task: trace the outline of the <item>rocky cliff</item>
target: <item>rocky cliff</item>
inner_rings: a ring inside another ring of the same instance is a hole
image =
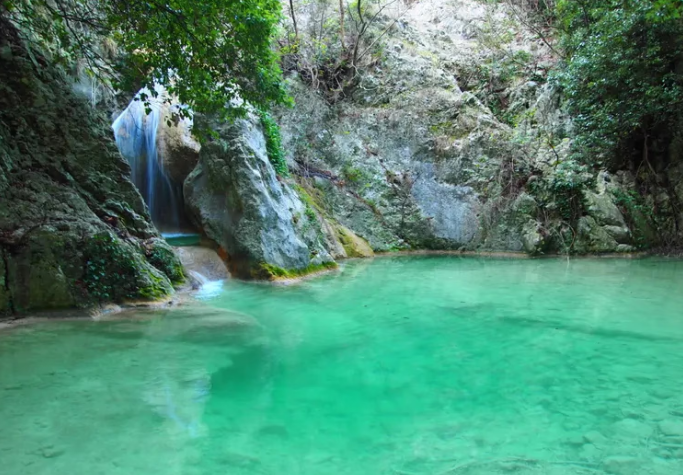
[[[74,85],[72,78],[54,66],[38,51],[27,49],[9,23],[0,19],[0,164],[0,314],[85,305],[100,302],[158,298],[173,293],[173,284],[183,280],[183,271],[172,250],[166,245],[150,222],[148,212],[138,192],[129,180],[130,168],[117,151],[106,114],[94,109]]]
[[[268,278],[289,272],[302,273],[326,265],[333,265],[334,261],[328,250],[316,216],[309,213],[305,205],[292,189],[280,179],[269,161],[265,138],[257,118],[252,115],[246,119],[239,119],[233,122],[213,122],[210,127],[217,134],[217,138],[206,143],[200,151],[198,164],[185,180],[184,187],[186,206],[197,227],[220,246],[220,250],[233,274],[245,278]]]
[[[435,0],[390,6],[375,19],[369,43],[374,46],[349,81],[325,84],[325,65],[318,65],[303,52],[289,61],[288,82],[297,107],[280,110],[284,146],[290,166],[303,186],[325,213],[368,240],[375,250],[418,248],[524,251],[530,253],[579,253],[624,252],[661,245],[665,240],[681,242],[683,194],[663,187],[642,190],[635,185],[636,170],[602,170],[584,166],[572,158],[572,119],[564,112],[562,95],[553,84],[551,73],[557,60],[550,47],[502,2]],[[315,20],[318,9],[299,10],[302,35],[318,33]],[[680,183],[682,162],[673,159],[662,182]],[[306,69],[321,67],[316,75]]]

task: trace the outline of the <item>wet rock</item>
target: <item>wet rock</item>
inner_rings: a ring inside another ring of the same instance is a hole
[[[63,71],[35,51],[30,54],[19,44],[10,44],[13,40],[11,35],[0,35],[0,49],[9,47],[14,54],[0,58],[3,93],[0,97],[0,234],[0,304],[0,311],[21,312],[92,304],[111,301],[114,296],[101,283],[124,268],[130,287],[121,298],[130,299],[162,297],[173,291],[169,278],[149,264],[143,250],[145,240],[159,236],[151,223],[147,208],[129,178],[131,170],[118,151],[113,139],[108,114],[95,108],[85,99],[74,91]],[[93,272],[99,263],[87,254],[88,244],[97,236],[112,236],[116,238],[101,248],[100,260],[118,265],[102,266]],[[22,124],[20,133],[13,129],[7,124]],[[12,26],[2,23],[0,31],[7,32]]]
[[[347,257],[353,258],[356,257],[373,257],[374,253],[369,244],[350,230],[342,225],[335,226],[336,235],[344,250]]]
[[[612,426],[613,430],[618,437],[631,438],[643,439],[648,437],[652,434],[653,430],[651,426],[641,421],[631,418],[627,418],[616,423]]]
[[[621,253],[626,253],[635,252],[637,249],[633,246],[625,244],[619,244],[616,249],[616,252]]]
[[[184,268],[189,272],[195,272],[209,281],[222,280],[229,278],[229,274],[225,263],[215,250],[207,247],[193,246],[175,247],[176,253],[182,263]]]
[[[635,475],[639,474],[643,463],[638,458],[627,456],[612,456],[604,459],[601,465],[604,471],[610,474],[619,475]]]
[[[604,444],[607,442],[607,438],[603,434],[599,432],[594,430],[587,433],[583,435],[583,440],[594,445],[599,446]]]
[[[668,436],[683,437],[683,421],[677,420],[664,420],[666,421],[661,421],[658,425],[659,430],[663,435]]]
[[[200,145],[191,133],[192,125],[192,120],[186,118],[177,120],[172,120],[172,114],[176,105],[165,103],[160,114],[160,123],[157,138],[157,147],[164,169],[173,181],[181,184],[195,167],[199,159]]]

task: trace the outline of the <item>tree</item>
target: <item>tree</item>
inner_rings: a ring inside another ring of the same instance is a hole
[[[190,114],[190,110],[227,116],[244,113],[243,100],[262,108],[274,103],[286,101],[277,55],[271,46],[281,14],[281,3],[275,0],[0,0],[0,15],[8,16],[23,32],[26,40],[51,52],[54,61],[86,60],[89,72],[116,89],[133,92],[144,86],[154,95],[154,84],[160,84],[190,109],[180,109],[180,115]],[[102,47],[108,41],[118,54],[106,56]]]
[[[681,5],[677,2],[667,0],[656,2],[649,0],[563,0],[558,3],[559,25],[567,60],[559,78],[564,89],[577,127],[576,149],[585,159],[600,163],[629,159],[636,165],[653,171],[652,154],[654,145],[668,143],[679,120],[679,110],[683,97],[683,24],[680,19]]]

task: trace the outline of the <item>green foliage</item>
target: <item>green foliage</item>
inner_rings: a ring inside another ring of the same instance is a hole
[[[268,112],[262,111],[258,111],[266,140],[267,153],[270,161],[278,175],[284,177],[289,175],[288,169],[281,143],[281,136],[279,127],[277,123]]]
[[[576,222],[583,213],[584,205],[583,191],[588,188],[592,177],[586,166],[570,159],[557,164],[551,173],[530,182],[528,186],[529,190],[542,208],[555,214],[564,221],[571,224]]]
[[[650,138],[665,135],[678,114],[676,105],[683,101],[683,78],[677,65],[683,60],[683,25],[677,18],[681,8],[679,2],[666,1],[636,0],[625,2],[621,0],[563,0],[558,3],[558,17],[563,46],[567,54],[567,63],[557,78],[565,91],[577,128],[576,149],[585,161],[592,163],[604,163],[619,154],[626,155],[634,152],[634,145],[639,144],[640,154],[647,161],[647,145]]]
[[[260,107],[286,101],[277,55],[271,47],[282,14],[279,0],[220,1],[216,0],[59,0],[8,0],[0,4],[0,15],[7,16],[18,25],[28,41],[50,51],[54,60],[70,64],[85,61],[88,72],[111,84],[117,90],[136,91],[145,85],[154,97],[154,84],[161,84],[187,108],[177,110],[179,115],[189,115],[191,110],[227,118],[245,113],[242,100]]]
[[[350,183],[359,183],[363,177],[363,173],[360,169],[349,164],[346,164],[342,170],[342,174],[345,180]]]
[[[307,205],[306,204],[305,211],[305,215],[309,222],[315,222],[317,221],[317,217],[315,213],[311,207]]]
[[[167,295],[169,290],[161,278],[149,272],[143,259],[132,247],[109,233],[101,233],[90,237],[85,246],[84,253],[87,259],[83,282],[88,293],[91,297],[100,302],[112,301],[117,302],[132,299],[157,299]]]
[[[160,240],[154,239],[145,246],[145,255],[149,263],[164,273],[175,286],[185,282],[185,274],[181,262],[168,244]]]
[[[656,226],[657,219],[654,208],[644,201],[642,196],[636,190],[624,190],[620,188],[616,188],[611,190],[615,202],[619,207],[627,222],[629,228],[633,233],[634,242],[639,248],[643,249],[648,247],[657,241],[657,235],[653,231]]]

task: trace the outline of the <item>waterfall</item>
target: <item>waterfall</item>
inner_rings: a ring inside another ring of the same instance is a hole
[[[154,224],[162,231],[178,231],[185,226],[183,211],[182,184],[173,182],[165,171],[157,149],[157,137],[166,91],[158,85],[155,89],[158,94],[157,98],[151,98],[150,90],[144,89],[139,92],[136,99],[145,93],[150,99],[150,114],[146,113],[144,100],[133,100],[114,122],[113,127],[116,143],[122,155],[130,164],[132,171],[132,180],[142,195],[149,209]]]

